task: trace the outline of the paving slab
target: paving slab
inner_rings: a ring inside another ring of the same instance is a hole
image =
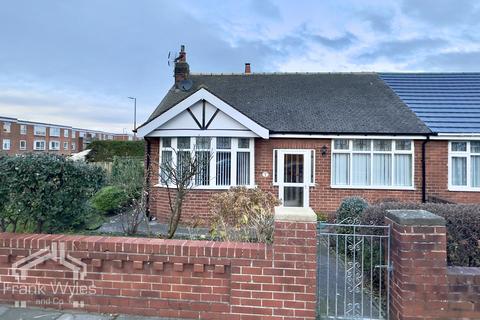
[[[62,314],[59,312],[40,309],[20,308],[8,308],[1,316],[1,320],[55,320],[59,318]]]
[[[65,313],[55,320],[110,320],[114,319],[113,317],[105,315],[93,314],[77,314]]]

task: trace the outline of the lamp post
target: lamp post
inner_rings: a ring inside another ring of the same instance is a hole
[[[136,97],[128,97],[129,99],[134,100],[134,126],[133,130],[134,134],[134,141],[136,138]]]

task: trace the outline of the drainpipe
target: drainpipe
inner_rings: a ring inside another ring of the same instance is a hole
[[[151,160],[150,162],[151,147],[151,143],[149,138],[145,138],[146,144],[146,153],[145,170],[146,176],[145,174],[146,194],[146,200],[145,198],[146,204],[145,202],[146,208],[146,214],[149,219],[150,217],[150,208],[149,204],[150,196],[150,168]]]
[[[430,135],[426,135],[426,141],[425,139],[422,143],[422,203],[424,203],[427,201],[426,186],[426,145],[430,140]]]

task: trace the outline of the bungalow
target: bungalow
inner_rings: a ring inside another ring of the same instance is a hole
[[[344,197],[356,195],[373,202],[389,199],[412,201],[442,200],[457,202],[480,202],[480,178],[480,74],[388,74],[366,73],[251,73],[248,63],[243,74],[190,74],[183,45],[174,70],[175,83],[149,118],[137,131],[146,141],[147,165],[154,174],[150,180],[150,212],[161,220],[165,220],[169,214],[167,190],[160,180],[159,163],[175,162],[182,152],[210,153],[212,159],[203,163],[202,174],[193,179],[195,186],[184,205],[183,217],[184,221],[207,217],[209,196],[233,186],[257,187],[276,194],[285,206],[313,208],[317,212],[333,213]]]

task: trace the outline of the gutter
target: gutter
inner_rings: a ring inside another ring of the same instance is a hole
[[[145,174],[146,194],[145,202],[146,210],[146,215],[149,219],[151,217],[150,212],[150,204],[149,206],[150,198],[150,167],[151,163],[150,159],[151,149],[151,144],[150,139],[147,138],[145,139],[146,143],[146,152],[147,156],[145,162],[145,170],[146,176]]]

